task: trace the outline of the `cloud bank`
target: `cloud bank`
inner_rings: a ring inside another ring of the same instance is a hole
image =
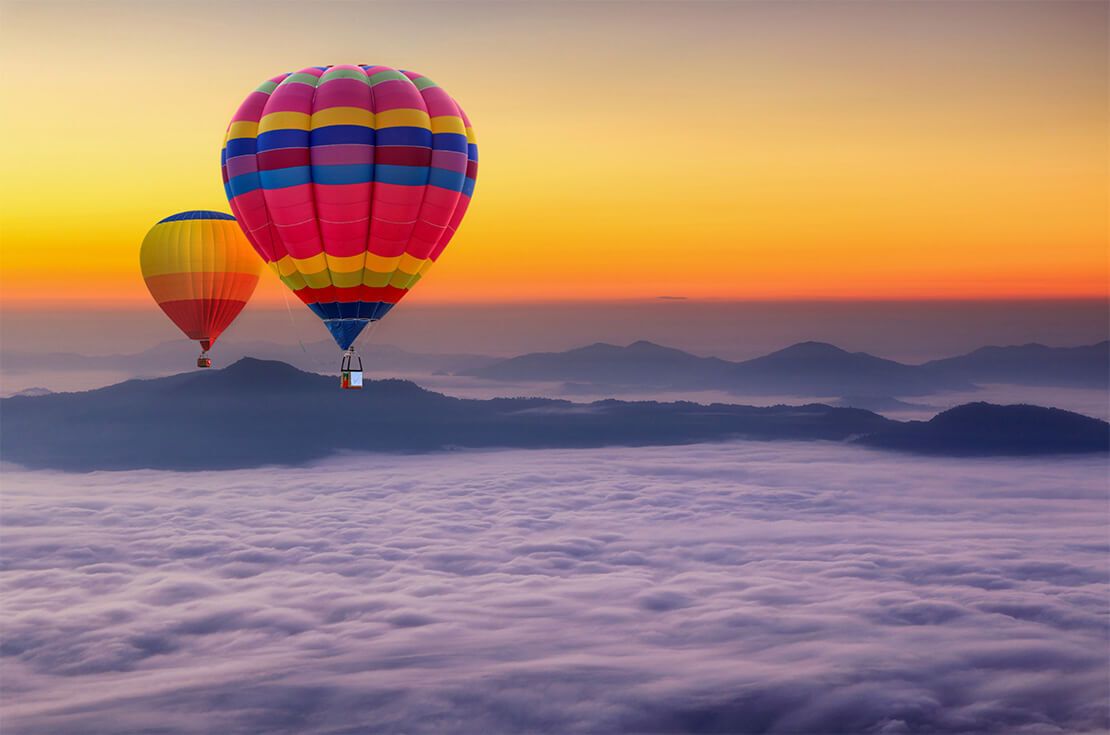
[[[13,733],[698,732],[702,733],[965,732],[1049,733],[1103,730],[1109,726],[1106,458],[944,461],[889,455],[839,445],[732,443],[686,447],[576,451],[505,451],[410,457],[349,456],[313,468],[207,473],[130,472],[74,475],[8,470],[3,477],[0,678],[4,694],[0,730]]]

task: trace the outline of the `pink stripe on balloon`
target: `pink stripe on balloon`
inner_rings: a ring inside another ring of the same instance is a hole
[[[326,252],[331,255],[344,256],[356,255],[364,252],[370,224],[369,217],[372,184],[314,185],[315,199],[320,230]]]
[[[468,159],[466,154],[461,152],[444,150],[433,150],[431,157],[431,164],[433,167],[458,172],[466,172]]]
[[[261,115],[261,112],[270,97],[268,94],[256,91],[251,93],[244,101],[233,116],[231,121],[232,123],[242,121],[257,122]]]
[[[374,147],[369,145],[355,144],[341,144],[328,146],[315,146],[310,148],[311,156],[313,165],[371,164],[374,160]]]
[[[407,236],[403,239],[389,239],[377,233],[380,224],[376,219],[372,222],[373,232],[369,239],[367,247],[367,252],[383,257],[394,257],[402,255],[406,252],[407,242]]]
[[[251,154],[236,157],[228,159],[226,164],[228,177],[232,178],[239,175],[258,171],[256,155]]]
[[[406,108],[425,110],[423,100],[417,88],[409,82],[402,80],[390,80],[373,87],[375,110],[379,113],[386,110]]]
[[[338,78],[324,81],[318,86],[313,109],[317,112],[332,107],[352,107],[370,110],[368,87],[364,82],[348,78]]]
[[[436,87],[430,87],[421,91],[428,110],[428,114],[432,117],[443,116],[458,116],[458,107],[442,88]]]

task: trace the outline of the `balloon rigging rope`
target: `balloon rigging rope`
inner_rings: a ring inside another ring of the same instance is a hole
[[[300,335],[300,331],[293,315],[292,309],[290,308],[288,296],[284,287],[285,283],[281,283],[282,288],[279,289],[290,321],[292,331],[302,350],[311,363],[315,365],[318,370],[327,370],[314,355],[308,351]]]

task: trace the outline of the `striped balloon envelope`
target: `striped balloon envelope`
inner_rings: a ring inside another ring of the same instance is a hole
[[[187,211],[167,217],[154,225],[143,240],[140,251],[140,271],[153,298],[172,321],[188,338],[199,342],[206,352],[242,310],[254,291],[259,279],[261,265],[234,218],[228,214],[211,211]]]
[[[270,78],[247,97],[229,123],[221,158],[226,194],[235,215],[254,248],[286,284],[325,323],[338,345],[347,350],[367,324],[384,317],[419,281],[448,245],[467,209],[474,188],[477,165],[477,148],[472,128],[463,110],[444,90],[420,74],[384,66],[342,65],[308,68]]]

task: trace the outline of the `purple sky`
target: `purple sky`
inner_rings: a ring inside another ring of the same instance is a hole
[[[470,352],[505,355],[541,350],[559,350],[599,341],[625,343],[644,338],[699,353],[736,359],[756,356],[799,341],[818,340],[895,359],[914,361],[959,354],[987,344],[1019,344],[1034,341],[1063,347],[1106,340],[1110,325],[1106,302],[720,302],[659,300],[646,302],[472,306],[424,306],[415,301],[403,305],[378,325],[368,344],[383,343],[425,352]],[[8,309],[1,315],[0,332],[5,350],[74,351],[89,354],[140,351],[158,343],[183,338],[153,305],[146,311],[31,312]],[[249,307],[223,338],[224,342],[266,340],[294,343],[327,340],[326,330],[304,307],[294,302],[290,313]]]

